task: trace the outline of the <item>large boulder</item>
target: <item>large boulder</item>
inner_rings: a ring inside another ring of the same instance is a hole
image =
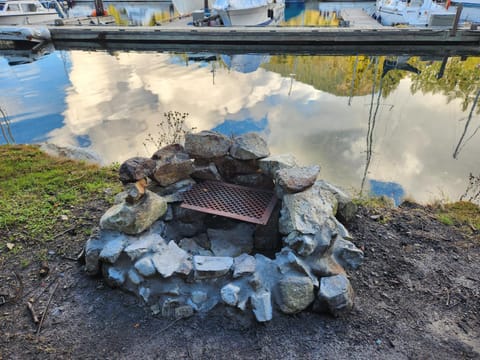
[[[314,185],[307,190],[299,193],[291,194],[286,194],[283,199],[280,219],[279,224],[279,229],[280,233],[287,235],[294,231],[306,234],[316,234],[327,220],[332,217],[336,208],[336,199],[331,193],[320,188]]]
[[[125,202],[113,206],[107,210],[100,220],[100,227],[103,229],[115,230],[132,235],[138,234],[146,230],[158,219],[166,213],[167,209],[167,204],[164,199],[152,192],[147,190],[141,202],[133,204],[129,204]]]
[[[196,158],[214,158],[227,155],[233,141],[228,137],[219,133],[211,131],[202,131],[198,133],[187,133],[185,136],[185,149],[187,153]]]
[[[307,308],[314,300],[314,286],[311,279],[309,277],[297,276],[289,276],[280,280],[278,284],[279,296],[278,301],[278,305],[281,311],[287,314],[292,314],[297,313]]]
[[[244,160],[251,160],[263,158],[267,157],[270,153],[268,148],[267,143],[259,134],[252,132],[244,134],[235,137],[232,145],[230,151],[231,156],[237,159]]]
[[[119,175],[120,181],[124,184],[137,182],[137,181],[151,176],[156,168],[156,161],[148,158],[142,157],[134,157],[125,161],[120,167],[119,171]]]
[[[187,179],[194,170],[193,161],[181,145],[177,144],[173,144],[162,148],[153,154],[152,159],[156,160],[156,166],[151,178],[162,186],[167,186],[175,183],[183,179]]]
[[[315,304],[314,309],[320,312],[328,311],[335,316],[340,315],[349,311],[353,308],[354,292],[347,277],[343,274],[321,278],[319,293],[318,291],[318,302]]]

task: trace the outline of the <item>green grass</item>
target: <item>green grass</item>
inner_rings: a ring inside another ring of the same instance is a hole
[[[441,222],[447,225],[451,226],[455,226],[463,228],[466,232],[472,232],[480,229],[480,208],[475,204],[470,202],[460,201],[457,202],[446,204],[442,206],[438,207],[437,214],[437,219]]]
[[[100,198],[109,200],[105,190],[110,189],[109,194],[115,194],[121,190],[117,171],[111,168],[103,168],[76,161],[48,156],[36,146],[14,145],[0,146],[0,248],[4,247],[7,242],[41,242],[51,240],[55,233],[51,233],[62,214],[69,214],[72,209],[96,198]]]

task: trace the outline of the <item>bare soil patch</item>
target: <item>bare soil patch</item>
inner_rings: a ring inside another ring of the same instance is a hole
[[[4,250],[0,255],[0,359],[97,358],[122,359],[347,359],[447,359],[480,358],[480,244],[478,231],[468,236],[453,226],[447,226],[437,221],[431,208],[408,203],[398,208],[372,209],[361,208],[355,220],[347,226],[354,238],[354,243],[365,251],[365,262],[358,270],[349,274],[356,293],[355,309],[345,318],[335,318],[306,311],[294,316],[277,314],[270,323],[259,324],[248,318],[242,318],[227,309],[218,308],[206,314],[178,320],[167,319],[154,314],[134,296],[106,286],[101,278],[91,278],[84,273],[81,264],[74,260],[86,241],[85,229],[95,227],[108,204],[96,201],[74,210],[69,218],[81,220],[61,224],[51,231],[58,235],[52,242],[24,249],[30,256],[30,265],[20,264],[19,257]],[[45,311],[40,333],[27,307],[29,301],[40,319]],[[38,257],[39,251],[47,254],[46,260]]]

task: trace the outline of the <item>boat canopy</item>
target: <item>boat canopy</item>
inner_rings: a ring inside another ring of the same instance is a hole
[[[216,0],[213,5],[213,9],[219,10],[234,9],[242,9],[253,8],[262,6],[267,5],[274,2],[274,0]],[[276,0],[276,2],[283,3],[283,0]]]

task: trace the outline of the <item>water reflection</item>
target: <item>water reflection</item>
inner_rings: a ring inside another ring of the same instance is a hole
[[[8,96],[2,97],[0,105],[9,114],[12,132],[18,142],[35,142],[46,138],[60,145],[84,146],[100,154],[106,162],[121,161],[132,156],[149,156],[154,149],[150,143],[144,144],[148,133],[155,134],[164,113],[172,110],[189,113],[187,126],[199,129],[213,129],[228,134],[255,130],[266,134],[273,153],[294,153],[302,164],[321,164],[321,177],[347,188],[360,191],[363,182],[372,189],[413,197],[419,202],[445,196],[455,200],[467,189],[470,173],[477,174],[479,142],[475,140],[480,123],[475,100],[479,90],[478,58],[449,58],[442,79],[436,79],[443,59],[399,58],[371,56],[304,56],[298,55],[225,57],[220,54],[185,54],[122,52],[116,53],[72,51],[51,54],[32,64],[10,67],[0,61],[0,91]],[[461,138],[464,145],[456,160],[452,156]],[[466,118],[470,118],[466,135],[462,136],[466,128]],[[27,105],[24,94],[30,94]],[[390,65],[388,75],[383,72]]]

